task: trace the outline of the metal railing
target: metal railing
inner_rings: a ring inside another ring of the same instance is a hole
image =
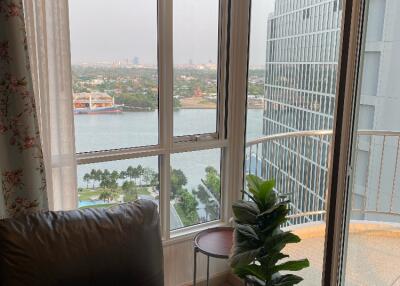
[[[325,216],[330,150],[330,144],[332,136],[332,130],[319,130],[317,131],[300,131],[266,136],[249,141],[246,145],[246,174],[255,174],[265,179],[274,178],[276,182],[276,191],[282,194],[286,194],[291,201],[291,211],[289,215],[289,223],[293,225],[298,224],[325,220]],[[354,158],[351,194],[352,198],[352,219],[381,221],[400,222],[400,183],[397,177],[399,170],[400,132],[389,131],[361,130],[357,133],[356,149]]]

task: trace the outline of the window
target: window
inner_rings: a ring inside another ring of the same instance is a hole
[[[346,265],[344,281],[345,285],[399,285],[400,281],[398,266],[400,255],[400,188],[399,180],[400,160],[400,122],[398,112],[400,102],[396,95],[400,90],[400,86],[397,77],[399,66],[396,64],[400,48],[396,43],[397,37],[393,29],[395,24],[388,19],[397,17],[400,8],[389,1],[378,1],[372,0],[367,2],[368,16],[365,21],[363,34],[365,43],[360,51],[361,63],[358,82],[358,97],[355,115],[357,119],[354,124],[355,132],[353,140],[353,151],[351,160],[352,170],[348,193],[349,198],[348,203],[346,254]],[[384,37],[381,31],[385,31]],[[377,47],[384,43],[381,48]]]
[[[147,199],[152,200],[158,204],[159,202],[159,161],[157,156],[143,158],[113,161],[80,165],[77,167],[78,179],[78,192],[79,208],[96,207],[103,207],[118,203],[129,202],[138,199]]]
[[[165,1],[116,0],[113,4],[111,14],[109,2],[96,0],[85,1],[69,0],[72,75],[73,79],[73,100],[76,148],[78,165],[77,170],[79,207],[83,208],[101,206],[130,201],[139,198],[152,200],[159,205],[164,237],[168,238],[171,231],[208,222],[219,222],[222,218],[221,198],[225,195],[222,186],[226,143],[224,131],[225,126],[224,101],[217,85],[219,76],[226,65],[221,63],[224,44],[221,39],[220,16],[220,4],[218,0]]]
[[[159,143],[158,131],[159,127],[158,99],[159,95],[158,86],[157,41],[157,0],[147,1],[145,6],[139,1],[118,0],[112,7],[113,13],[109,11],[110,7],[108,1],[87,1],[69,0],[70,14],[71,56],[73,83],[73,100],[75,119],[75,127],[76,149],[78,153],[151,145],[155,145]]]
[[[341,18],[337,10],[332,9],[335,1],[317,1],[306,3],[306,1],[274,1],[252,0],[252,9],[247,106],[247,116],[245,174],[254,174],[265,179],[274,179],[276,183],[275,189],[278,193],[287,195],[291,202],[290,207],[289,222],[285,227],[298,234],[302,239],[301,243],[287,246],[286,253],[295,259],[309,258],[311,266],[299,272],[306,285],[321,285],[325,237],[327,198],[328,194],[329,154],[332,141],[332,132],[336,91],[336,74],[338,70],[338,58]]]
[[[201,223],[218,220],[220,217],[221,193],[220,164],[221,152],[216,148],[211,150],[206,150],[174,154],[171,157],[171,202],[171,221],[170,225],[171,229],[176,229]]]
[[[174,26],[173,30],[174,36],[173,42],[174,46],[174,105],[175,109],[174,116],[174,135],[179,136],[212,133],[217,133],[217,105],[218,101],[217,80],[218,38],[218,10],[219,1],[213,0],[174,0]]]

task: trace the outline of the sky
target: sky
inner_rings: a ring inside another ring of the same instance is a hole
[[[82,63],[109,62],[124,60],[131,62],[136,56],[141,64],[156,64],[157,60],[157,0],[139,0],[89,0],[69,0],[71,44],[71,56],[73,64]],[[174,29],[173,33],[174,41],[174,64],[186,64],[190,62],[195,64],[216,63],[217,59],[218,29],[218,0],[174,0]],[[273,12],[273,0],[253,0],[252,11],[250,58],[250,65],[261,66],[265,64],[265,49],[267,18],[268,14]]]

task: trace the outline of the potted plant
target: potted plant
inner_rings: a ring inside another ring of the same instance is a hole
[[[230,264],[235,274],[255,285],[272,286],[289,286],[297,284],[304,279],[294,274],[281,274],[280,271],[297,271],[309,266],[309,260],[305,259],[293,261],[288,260],[288,255],[281,252],[288,243],[296,243],[300,242],[300,238],[291,232],[282,229],[281,225],[287,222],[287,215],[289,211],[289,202],[284,195],[279,195],[274,191],[275,181],[271,180],[264,181],[258,177],[253,175],[248,175],[246,179],[248,186],[248,192],[244,191],[250,200],[241,200],[233,204],[234,222],[234,243],[230,260]]]

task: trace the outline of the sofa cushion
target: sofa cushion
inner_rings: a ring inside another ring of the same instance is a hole
[[[25,216],[14,219],[5,219],[0,221],[0,285],[133,285],[156,286],[163,285],[163,260],[159,221],[157,205],[150,201],[144,201],[122,204],[107,208],[95,208],[79,210],[54,212],[50,211]]]

